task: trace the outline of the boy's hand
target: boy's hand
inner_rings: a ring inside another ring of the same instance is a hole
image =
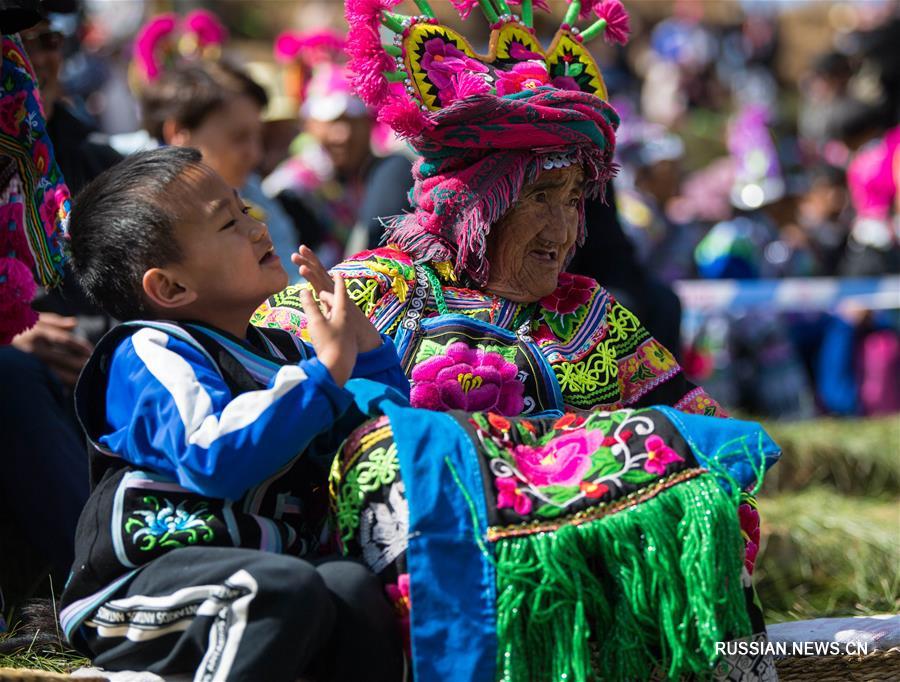
[[[357,337],[347,314],[357,307],[349,302],[343,281],[336,275],[333,283],[334,291],[323,315],[308,289],[303,289],[300,293],[302,306],[307,318],[307,328],[314,348],[319,359],[328,369],[333,379],[339,386],[343,386],[351,376],[358,352]]]
[[[316,291],[319,298],[327,305],[332,305],[330,296],[335,291],[334,282],[313,251],[303,244],[296,253],[292,255],[292,262],[298,266],[300,275],[307,279]],[[357,340],[358,352],[366,352],[380,347],[382,343],[381,336],[362,311],[355,304],[348,306],[347,316]]]
[[[312,249],[305,245],[301,245],[296,253],[292,254],[291,259],[294,264],[298,266],[299,274],[307,280],[317,292],[325,291],[330,293],[334,293],[334,283],[326,270]]]

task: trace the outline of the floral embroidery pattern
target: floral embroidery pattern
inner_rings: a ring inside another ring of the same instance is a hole
[[[389,600],[393,606],[397,617],[403,640],[404,647],[407,652],[411,651],[409,639],[410,633],[410,617],[411,611],[410,588],[410,579],[408,573],[402,573],[398,575],[397,584],[389,584],[384,587]]]
[[[483,63],[469,57],[463,52],[449,43],[439,38],[434,38],[424,43],[425,51],[421,61],[421,67],[425,71],[430,82],[437,88],[440,101],[442,106],[447,106],[461,96],[457,90],[458,75],[465,73],[487,73],[488,69]]]
[[[380,572],[406,550],[408,538],[409,512],[403,481],[392,484],[386,503],[372,502],[363,511],[360,518],[360,541],[363,557],[367,565],[376,573]]]
[[[702,388],[698,387],[693,389],[674,405],[675,409],[688,413],[709,416],[729,416]]]
[[[513,450],[513,455],[516,465],[529,481],[538,486],[557,485],[567,486],[578,485],[591,465],[591,455],[602,446],[604,438],[603,433],[598,431],[564,433],[543,446],[518,445]]]
[[[541,299],[543,318],[547,325],[554,334],[561,338],[569,338],[587,313],[587,305],[596,290],[596,283],[589,278],[564,272],[560,274],[558,287],[553,293]]]
[[[144,503],[152,506],[152,510],[135,510],[127,521],[124,528],[125,532],[131,535],[132,542],[142,551],[150,551],[158,547],[177,548],[195,544],[199,541],[210,542],[214,537],[214,531],[208,524],[215,519],[214,515],[209,514],[206,503],[200,502],[189,512],[185,507],[185,501],[175,505],[167,499],[161,504],[155,496],[148,496],[143,498]]]
[[[457,341],[448,346],[443,354],[434,355],[416,365],[412,372],[411,404],[416,407],[440,411],[459,409],[469,412],[493,411],[506,416],[514,416],[521,413],[525,405],[523,396],[524,385],[517,380],[518,370],[516,364],[497,351],[485,349],[472,349],[463,342]]]
[[[517,479],[513,477],[498,477],[494,480],[498,491],[497,504],[497,509],[510,508],[514,509],[517,513],[524,516],[529,514],[532,509],[532,499],[522,492],[518,487]]]
[[[557,420],[543,434],[528,420],[510,420],[491,414],[474,414],[471,419],[479,439],[490,459],[489,465],[497,492],[496,505],[497,510],[510,509],[520,516],[557,517],[577,504],[605,499],[612,500],[619,494],[633,490],[633,486],[643,486],[669,473],[671,465],[686,461],[655,432],[655,424],[645,411],[620,410],[612,413],[595,412],[586,416],[567,414]]]
[[[14,95],[0,100],[0,131],[13,137],[18,136],[21,125],[26,115],[25,105],[26,99],[26,92],[19,92]]]
[[[376,447],[368,451],[366,459],[350,469],[342,481],[340,476],[341,464],[341,457],[335,458],[330,476],[333,488],[339,485],[339,493],[334,496],[335,518],[343,543],[349,542],[360,525],[360,515],[366,495],[377,491],[384,486],[393,484],[399,478],[400,468],[396,444],[391,442],[387,447]],[[372,442],[376,442],[386,434],[390,437],[390,430],[381,428],[366,436],[357,444],[356,453],[368,449]]]
[[[668,464],[672,462],[684,461],[682,457],[675,452],[675,450],[665,444],[662,438],[657,435],[652,435],[647,438],[645,442],[645,446],[647,450],[647,458],[644,464],[644,469],[648,472],[653,474],[662,475],[665,471]]]
[[[509,70],[498,70],[496,74],[497,78],[496,87],[497,95],[502,96],[536,88],[549,82],[549,77],[545,66],[539,63],[526,61],[517,63]]]

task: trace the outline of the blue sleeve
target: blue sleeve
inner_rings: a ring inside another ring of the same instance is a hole
[[[395,388],[408,400],[410,393],[410,385],[408,379],[402,370],[396,348],[390,336],[382,334],[382,345],[370,351],[359,353],[351,375],[351,379],[365,378]],[[311,344],[303,342],[304,347],[308,357],[316,357],[315,350]]]
[[[352,374],[350,378],[364,378],[381,383],[396,389],[408,400],[410,393],[410,383],[403,371],[393,342],[389,336],[381,334],[383,342],[378,348],[359,354]]]
[[[266,389],[246,392],[235,397],[205,354],[190,344],[156,329],[144,328],[132,335],[117,348],[112,358],[107,389],[107,421],[111,431],[99,441],[132,464],[171,476],[186,488],[211,497],[235,499],[271,476],[306,448],[315,436],[330,427],[352,402],[352,395],[334,383],[327,369],[316,358],[280,368]]]

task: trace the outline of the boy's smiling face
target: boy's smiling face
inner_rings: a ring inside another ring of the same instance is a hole
[[[177,319],[193,319],[205,322],[242,336],[252,313],[267,297],[287,286],[288,277],[276,254],[266,225],[250,216],[246,206],[235,191],[214,171],[205,165],[199,164],[190,168],[171,189],[170,196],[177,215],[176,237],[182,256],[178,262],[150,270],[144,275],[144,290],[148,297],[164,316]]]

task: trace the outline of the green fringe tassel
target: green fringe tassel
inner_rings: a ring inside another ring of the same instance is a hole
[[[677,484],[638,505],[580,525],[563,526],[556,531],[502,539],[496,543],[498,599],[498,674],[503,682],[618,680],[647,679],[654,670],[666,670],[670,680],[687,673],[708,674],[716,661],[715,642],[750,635],[751,629],[740,579],[744,551],[735,498],[722,490],[712,474],[706,473]]]

